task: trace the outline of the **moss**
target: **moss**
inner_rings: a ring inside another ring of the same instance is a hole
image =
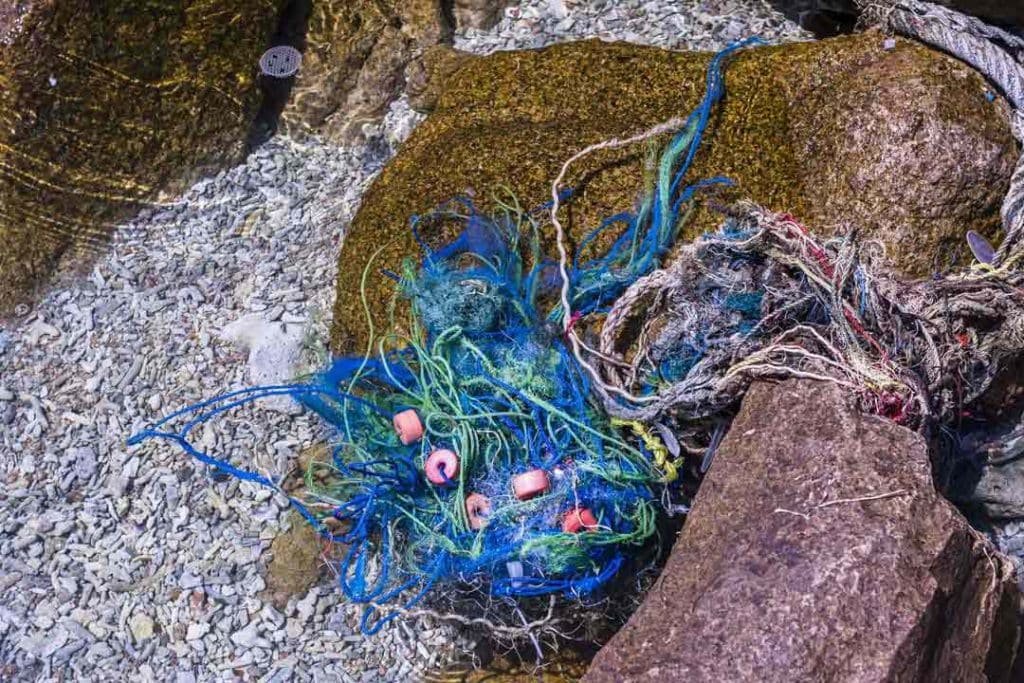
[[[290,597],[304,595],[318,580],[324,563],[321,559],[321,541],[317,531],[296,512],[291,512],[288,516],[290,526],[288,530],[277,535],[272,542],[270,550],[271,558],[267,570],[267,588],[265,597],[282,609]]]
[[[368,329],[359,296],[359,282],[370,254],[381,248],[366,292],[377,330],[384,326],[394,287],[376,271],[397,268],[403,257],[419,253],[408,228],[408,219],[457,194],[472,190],[484,209],[493,190],[508,185],[526,206],[538,206],[550,197],[550,184],[566,158],[588,144],[642,129],[692,109],[703,94],[708,54],[672,52],[632,45],[585,41],[533,51],[497,53],[483,58],[468,58],[448,80],[434,112],[416,131],[367,192],[347,238],[339,266],[331,348],[340,353],[363,351]],[[692,171],[692,178],[725,175],[738,182],[738,192],[775,210],[809,216],[813,203],[827,201],[807,189],[815,183],[805,172],[811,150],[800,137],[821,114],[810,103],[816,94],[825,97],[846,74],[855,74],[861,67],[891,59],[876,33],[745,51],[731,61],[725,73],[726,96],[714,117]],[[642,178],[643,149],[597,154],[576,166],[567,181],[579,191],[568,213],[570,234],[579,236],[605,216],[633,207]],[[947,58],[901,41],[899,49],[910,52],[910,76],[920,64]],[[719,222],[705,207],[697,210],[687,236],[709,229]],[[835,205],[851,204],[856,193],[848,188],[826,199]],[[996,137],[1010,141],[1008,126],[991,112]],[[435,243],[452,238],[451,225],[425,237]],[[979,113],[951,111],[948,115],[978,119]],[[994,211],[980,217],[992,227],[998,219]],[[820,135],[839,134],[822,127]]]
[[[181,185],[206,170],[242,157],[245,134],[260,101],[256,81],[258,59],[273,31],[283,0],[227,0],[215,3],[172,0],[115,0],[99,3],[37,1],[11,45],[0,46],[0,310],[23,297],[63,254],[103,243],[113,226],[170,185]]]

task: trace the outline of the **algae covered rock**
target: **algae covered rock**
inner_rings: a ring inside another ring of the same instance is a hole
[[[113,0],[102,2],[64,2],[57,0],[33,0],[2,16],[0,54],[0,309],[24,297],[54,266],[60,255],[104,241],[114,223],[123,219],[165,187],[237,159],[243,154],[246,134],[259,103],[258,60],[274,30],[282,1],[273,0],[257,3],[235,0],[214,3],[183,0]]]
[[[391,101],[400,94],[405,84],[405,68],[421,51],[439,43],[450,41],[452,26],[440,0],[320,0],[313,3],[306,37],[302,68],[293,87],[291,101],[283,116],[283,128],[292,135],[313,132],[335,141],[347,141],[358,136],[361,125],[379,119]]]
[[[264,597],[280,608],[284,607],[290,598],[303,595],[319,580],[325,560],[320,557],[323,551],[321,539],[317,531],[296,512],[290,512],[289,517],[289,529],[277,535],[271,544],[270,553],[271,559],[267,567],[266,590]]]
[[[716,110],[690,175],[694,179],[724,174],[738,186],[715,202],[746,196],[775,210],[789,212],[824,231],[845,232],[850,226],[886,244],[896,270],[918,277],[966,260],[963,236],[968,227],[995,238],[999,228],[998,208],[1017,154],[1004,101],[992,95],[982,77],[955,59],[903,39],[888,51],[880,34],[870,32],[818,42],[749,49],[733,57],[725,71],[726,97]],[[550,197],[550,184],[567,158],[589,144],[633,133],[691,110],[703,95],[705,71],[712,55],[585,40],[539,50],[437,60],[447,78],[443,88],[422,86],[423,92],[437,92],[435,109],[368,190],[340,258],[332,344],[337,352],[362,351],[368,330],[359,285],[371,255],[378,251],[364,290],[377,330],[384,328],[394,285],[378,271],[398,269],[403,258],[420,256],[407,219],[455,196],[472,190],[481,209],[493,206],[492,193],[507,186],[525,207],[539,206]],[[566,214],[568,231],[578,239],[604,218],[634,207],[642,183],[646,150],[640,147],[596,154],[575,165],[566,182],[577,192]],[[716,226],[722,217],[705,206],[697,210],[686,234],[691,237]],[[426,234],[427,241],[436,244],[452,235]],[[904,171],[899,159],[914,165]]]
[[[993,219],[1001,204],[1014,163],[1015,144],[1006,137],[1006,115],[982,116],[986,109],[996,112],[1002,107],[981,105],[985,92],[975,73],[948,58],[921,60],[912,50],[898,50],[885,58],[837,73],[830,86],[807,91],[800,104],[801,115],[791,118],[791,141],[803,167],[803,192],[809,204],[802,218],[818,229],[840,234],[854,228],[883,240],[893,261],[906,273],[922,276],[948,267],[970,255],[963,249],[965,231],[972,229],[992,236]]]

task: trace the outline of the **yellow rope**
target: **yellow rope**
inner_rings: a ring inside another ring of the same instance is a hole
[[[655,465],[664,472],[664,483],[670,483],[678,478],[677,465],[670,460],[668,448],[664,444],[660,438],[653,433],[640,421],[612,417],[611,422],[612,426],[619,427],[629,427],[643,442],[646,448],[653,454]]]

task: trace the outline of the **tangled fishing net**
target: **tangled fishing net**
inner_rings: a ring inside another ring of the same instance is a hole
[[[461,197],[412,222],[416,232],[434,222],[458,223],[456,240],[434,251],[421,242],[421,265],[411,258],[394,278],[399,294],[411,303],[410,320],[377,337],[363,357],[341,358],[308,382],[235,391],[175,413],[131,439],[163,438],[175,442],[196,459],[240,479],[278,489],[281,482],[205,453],[191,443],[192,430],[233,408],[270,396],[290,396],[321,415],[331,428],[332,459],[312,465],[307,488],[290,502],[326,537],[348,547],[337,574],[346,597],[366,606],[361,628],[368,634],[421,605],[442,606],[460,621],[531,636],[552,618],[533,599],[551,595],[576,604],[600,600],[612,583],[650,566],[660,521],[687,508],[687,487],[707,466],[746,388],[757,378],[798,376],[836,382],[858,396],[865,410],[926,432],[954,423],[1024,348],[1024,277],[1019,270],[1023,242],[1014,239],[968,272],[908,283],[887,272],[882,246],[854,235],[818,240],[793,217],[742,202],[724,209],[721,229],[683,246],[675,243],[695,192],[729,181],[719,177],[687,184],[686,176],[722,88],[722,61],[748,41],[718,53],[709,66],[704,99],[691,114],[627,138],[594,144],[568,160],[553,184],[550,205],[529,211],[507,196],[489,216]],[[630,145],[670,133],[636,211],[607,220],[571,251],[557,212],[572,194],[561,186],[572,163],[598,150]],[[542,232],[554,229],[559,259],[550,260],[542,251]],[[609,249],[586,258],[605,231],[614,232]]]
[[[456,221],[463,227],[458,239],[436,252],[423,245],[422,266],[410,259],[396,279],[399,292],[412,303],[407,336],[394,332],[379,336],[372,354],[339,359],[311,382],[236,391],[182,410],[133,438],[133,442],[155,437],[172,440],[194,457],[240,479],[277,488],[279,482],[203,453],[191,441],[192,430],[222,413],[267,396],[289,395],[320,414],[333,428],[332,457],[324,478],[311,474],[306,492],[291,503],[326,536],[349,547],[338,568],[341,588],[350,600],[367,605],[361,628],[368,634],[426,598],[439,583],[448,585],[445,596],[483,592],[492,599],[562,595],[576,600],[597,593],[655,536],[659,500],[671,498],[664,486],[677,479],[676,467],[660,437],[637,421],[614,421],[593,398],[590,378],[576,361],[563,335],[579,318],[602,310],[632,283],[658,265],[676,239],[687,202],[697,190],[724,179],[683,184],[713,108],[722,95],[722,60],[751,40],[717,54],[708,68],[705,97],[688,119],[662,128],[677,131],[661,156],[645,201],[635,214],[616,216],[583,241],[580,252],[605,229],[616,225],[622,232],[601,256],[558,265],[541,254],[540,211],[525,211],[510,199],[496,215],[483,215],[466,199],[457,199],[412,223],[416,232],[430,221]],[[563,279],[571,289],[572,319],[553,296]]]

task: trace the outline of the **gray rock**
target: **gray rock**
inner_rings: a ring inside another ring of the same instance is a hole
[[[201,587],[204,583],[203,578],[194,574],[186,569],[182,574],[179,580],[178,585],[185,590],[189,590]]]
[[[980,463],[980,469],[961,473],[956,478],[957,487],[953,492],[954,498],[961,504],[982,514],[990,520],[999,520],[1010,537],[1016,535],[1013,520],[1024,519],[1024,423],[1011,430],[1000,432],[989,431],[966,435],[960,443],[965,462]]]
[[[260,632],[255,622],[248,625],[244,628],[233,633],[230,637],[231,641],[236,645],[240,647],[247,648],[257,647],[261,643],[266,644],[266,641],[260,636]]]
[[[209,624],[204,622],[199,622],[190,624],[187,629],[186,638],[187,641],[193,641],[201,639],[209,632],[210,628]]]
[[[92,478],[95,474],[97,470],[97,459],[95,450],[91,447],[88,446],[69,449],[68,454],[73,463],[75,474],[80,481],[86,481]]]
[[[478,29],[485,30],[491,28],[499,21],[506,6],[511,4],[511,0],[454,0],[453,8],[457,26],[461,29]]]

